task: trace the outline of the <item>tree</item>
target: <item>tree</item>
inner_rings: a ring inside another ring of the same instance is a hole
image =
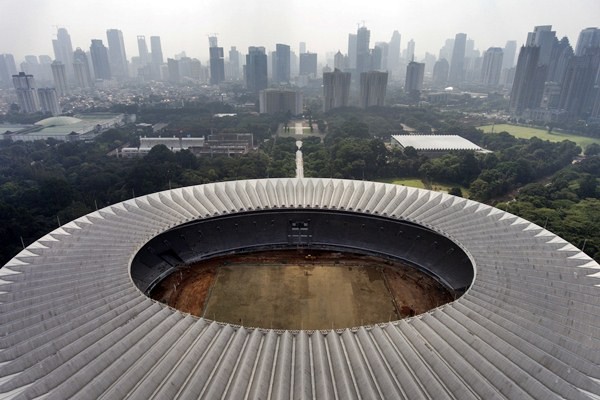
[[[588,156],[592,156],[599,155],[600,153],[600,144],[594,143],[590,143],[592,144],[587,145],[584,152],[584,155]]]

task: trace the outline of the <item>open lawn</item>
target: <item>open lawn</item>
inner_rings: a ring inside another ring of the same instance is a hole
[[[574,142],[584,149],[588,145],[592,143],[600,144],[600,139],[582,136],[561,132],[556,132],[554,131],[550,133],[545,129],[520,126],[508,124],[499,124],[495,125],[489,125],[477,127],[487,133],[492,132],[492,126],[495,133],[506,131],[515,137],[528,139],[534,137],[544,140],[548,140],[554,142],[559,142],[565,140],[569,140]]]

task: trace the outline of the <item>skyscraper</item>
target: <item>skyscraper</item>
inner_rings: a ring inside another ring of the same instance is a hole
[[[304,76],[309,76],[316,77],[317,73],[317,53],[301,53],[299,61],[299,75]]]
[[[408,63],[407,68],[405,82],[405,92],[418,99],[421,89],[422,89],[424,76],[425,64],[412,61]]]
[[[209,39],[209,45],[210,79],[210,84],[215,85],[219,84],[225,79],[224,56],[224,52],[222,47],[218,47],[217,38],[218,37],[212,36]]]
[[[252,46],[248,48],[248,53],[246,56],[246,63],[245,70],[246,86],[248,90],[257,93],[262,90],[267,88],[268,84],[267,69],[267,57],[264,47],[254,47]]]
[[[333,72],[328,72],[323,74],[323,94],[324,98],[323,111],[326,112],[332,109],[343,107],[347,107],[348,104],[351,80],[351,74],[348,72],[343,72],[336,68]]]
[[[356,69],[357,61],[357,35],[355,34],[349,34],[348,39],[348,68],[351,69]]]
[[[370,32],[365,26],[358,28],[356,36],[356,70],[358,73],[367,72],[370,68],[371,63],[369,46],[370,42]]]
[[[516,115],[520,115],[524,110],[536,108],[539,106],[543,92],[544,81],[539,78],[539,73],[538,63],[540,52],[540,46],[522,46],[519,54],[509,102],[509,110]]]
[[[234,80],[238,80],[240,76],[240,53],[235,46],[232,46],[229,51],[229,71],[228,75],[230,79]]]
[[[406,52],[405,53],[405,57],[404,57],[406,61],[411,62],[409,61],[414,61],[415,49],[415,41],[412,39],[410,39],[407,44]]]
[[[561,90],[559,104],[559,108],[567,111],[571,117],[587,117],[591,113],[595,98],[597,89],[594,88],[600,62],[600,47],[594,48],[587,48],[582,56],[576,56],[572,57],[567,68]]]
[[[179,67],[179,60],[168,58],[167,57],[168,74],[168,78],[169,82],[175,83],[179,83],[181,79],[181,77]]]
[[[595,27],[591,27],[582,30],[579,35],[576,46],[575,53],[576,56],[580,56],[584,54],[585,50],[589,48],[600,47],[600,29]]]
[[[506,42],[503,52],[503,60],[502,69],[512,68],[514,65],[515,55],[516,57],[517,42],[514,40],[510,40]]]
[[[109,29],[107,32],[107,36],[109,59],[112,73],[116,78],[123,79],[128,78],[129,75],[128,70],[128,66],[122,32],[117,29]]]
[[[391,38],[390,43],[389,41],[388,60],[387,69],[394,72],[398,71],[400,62],[401,42],[401,36],[398,31],[394,31]]]
[[[55,88],[41,88],[37,90],[39,99],[42,112],[46,113],[50,113],[54,116],[60,115],[62,111],[59,103],[57,93]]]
[[[140,67],[144,67],[150,63],[150,58],[147,45],[145,38],[146,37],[142,35],[138,35],[137,38]]]
[[[552,49],[556,41],[556,33],[552,29],[552,25],[548,25],[544,26],[535,26],[533,32],[529,32],[527,37],[526,46],[536,46],[540,47],[540,52],[538,61],[538,65],[548,65],[550,61]]]
[[[28,113],[33,113],[41,111],[39,98],[34,77],[32,75],[28,75],[21,71],[18,75],[13,75],[12,78],[14,87],[16,91],[18,101],[21,112]]]
[[[12,76],[17,74],[16,67],[12,54],[0,54],[0,79],[1,83],[0,87],[8,88],[8,87],[12,86]]]
[[[65,66],[62,62],[55,60],[51,65],[52,72],[54,83],[56,90],[56,94],[59,96],[66,96],[69,92],[69,87],[66,76],[66,70]]]
[[[364,72],[360,74],[360,106],[363,108],[374,106],[383,106],[385,98],[388,78],[388,73],[379,71],[370,71],[368,72]]]
[[[304,42],[300,42],[299,45],[299,54],[307,53],[306,52],[306,43]]]
[[[55,60],[62,62],[65,66],[68,81],[74,79],[73,61],[73,49],[70,36],[65,28],[58,28],[56,38],[52,42],[55,56]]]
[[[97,79],[103,79],[110,80],[112,75],[109,61],[107,48],[103,44],[102,40],[96,39],[91,40],[90,52],[96,80]]]
[[[552,52],[547,74],[546,81],[562,84],[567,68],[571,59],[575,55],[567,37],[564,37],[553,46]]]
[[[88,89],[93,87],[93,81],[91,73],[87,55],[81,48],[77,48],[74,53],[74,71],[77,85],[82,89]]]
[[[346,68],[346,59],[342,53],[338,50],[334,57],[334,68],[336,68],[340,70],[342,70]]]
[[[481,83],[486,86],[490,87],[494,87],[498,85],[500,80],[500,76],[502,67],[503,57],[503,52],[502,48],[496,47],[490,47],[485,53],[484,55],[481,72]]]
[[[288,83],[290,80],[291,67],[290,62],[290,46],[283,44],[276,44],[275,56],[273,60],[273,78],[274,82],[279,83]]]
[[[464,81],[465,67],[465,59],[466,43],[467,35],[463,33],[458,33],[455,37],[451,60],[450,64],[449,77],[449,82],[453,84],[461,83]]]
[[[449,68],[450,68],[448,61],[444,58],[439,59],[434,65],[432,76],[432,81],[435,86],[442,87],[446,85],[448,81]]]
[[[162,50],[161,41],[159,36],[150,36],[151,51],[152,71],[152,75],[154,79],[159,80],[161,79],[161,67],[164,62]]]

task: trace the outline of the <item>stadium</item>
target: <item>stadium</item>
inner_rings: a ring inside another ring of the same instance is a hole
[[[30,245],[0,269],[0,398],[194,398],[269,399],[292,398],[336,399],[497,398],[600,398],[600,266],[577,248],[536,224],[486,205],[441,193],[383,183],[313,178],[285,178],[215,183],[160,192],[112,205],[66,224]],[[191,315],[149,298],[151,291],[181,266],[234,254],[287,250],[345,252],[392,261],[401,260],[448,288],[454,300],[413,317],[335,329],[274,329],[231,324]]]

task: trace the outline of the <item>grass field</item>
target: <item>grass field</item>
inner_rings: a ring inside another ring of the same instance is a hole
[[[600,144],[600,139],[598,139],[582,136],[560,132],[554,132],[550,133],[546,130],[540,128],[526,127],[508,124],[499,124],[495,125],[478,126],[478,129],[482,129],[486,133],[492,132],[492,126],[494,132],[500,132],[505,131],[516,137],[528,139],[535,136],[543,140],[548,140],[554,142],[559,142],[565,140],[569,140],[576,143],[584,149],[588,145],[592,143],[596,143]]]
[[[468,189],[459,185],[437,182],[424,183],[421,179],[417,178],[400,178],[396,179],[382,180],[382,182],[395,184],[418,188],[422,188],[432,190],[444,192],[448,193],[450,189],[457,186],[460,187],[464,197],[468,197],[469,193]]]

